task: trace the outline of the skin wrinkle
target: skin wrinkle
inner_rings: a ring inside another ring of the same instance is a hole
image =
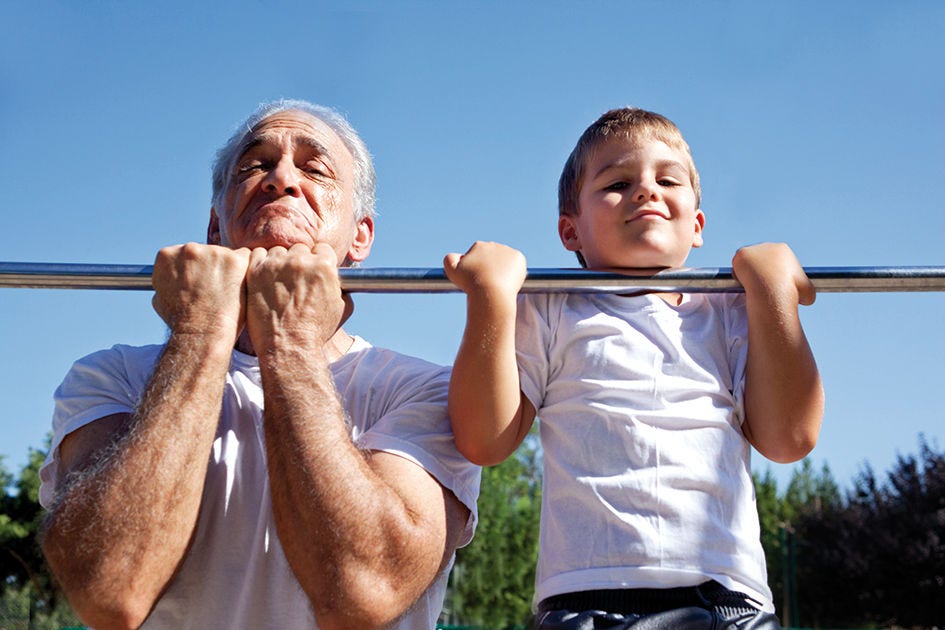
[[[310,115],[292,111],[273,114],[254,127],[260,139],[249,157],[263,160],[262,172],[248,170],[236,177],[230,164],[223,190],[211,212],[206,246],[193,243],[165,248],[156,257],[154,308],[172,331],[134,414],[107,415],[66,436],[61,447],[60,468],[67,477],[48,520],[43,548],[81,618],[92,627],[140,626],[170,586],[192,544],[233,347],[258,356],[264,400],[263,431],[275,525],[288,564],[308,598],[321,628],[379,627],[387,624],[418,599],[449,560],[466,527],[469,511],[425,470],[397,455],[364,451],[351,442],[351,421],[340,400],[329,365],[354,342],[341,326],[351,313],[351,300],[342,297],[337,271],[339,260],[356,263],[368,256],[373,238],[373,218],[354,218],[351,154],[334,132]],[[285,212],[299,213],[309,220],[298,222]],[[307,172],[315,163],[325,170]]]
[[[239,222],[254,218],[256,200],[262,195],[269,196],[270,192],[279,195],[265,201],[265,205],[277,203],[285,197],[298,198],[298,203],[305,203],[310,211],[301,215],[312,228],[306,239],[312,243],[336,232],[345,221],[353,218],[349,206],[354,200],[345,195],[345,186],[353,184],[349,175],[352,166],[350,153],[330,130],[314,127],[314,133],[331,133],[324,142],[311,136],[303,125],[297,124],[300,119],[277,115],[261,123],[250,141],[253,146],[242,150],[231,166],[219,213],[221,244],[230,244],[241,237],[231,232],[233,227],[247,229]],[[325,172],[310,172],[303,166],[314,160],[323,166]],[[285,246],[298,241],[294,236],[286,235]],[[299,209],[294,202],[286,206],[295,212]],[[272,225],[272,220],[267,220],[264,226]],[[258,162],[258,168],[248,168]],[[339,250],[339,258],[345,258]],[[329,144],[334,145],[334,153]]]

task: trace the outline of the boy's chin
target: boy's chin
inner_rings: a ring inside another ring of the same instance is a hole
[[[586,268],[591,271],[618,273],[633,276],[640,276],[642,277],[651,276],[668,269],[675,268],[671,266],[628,266],[590,266]]]
[[[684,267],[686,260],[666,257],[647,257],[643,258],[629,258],[621,260],[608,261],[597,264],[588,264],[587,270],[617,272],[641,276],[652,275],[664,270]]]

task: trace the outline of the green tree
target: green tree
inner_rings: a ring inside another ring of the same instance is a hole
[[[25,623],[24,627],[40,629],[77,625],[78,621],[55,582],[42,554],[37,537],[44,513],[38,501],[39,471],[46,455],[45,451],[31,448],[28,455],[28,462],[17,479],[8,472],[0,460],[0,482],[3,490],[0,494],[0,622]]]
[[[883,483],[867,465],[855,481],[844,505],[839,508],[808,512],[799,521],[798,531],[805,544],[799,579],[805,585],[802,591],[802,622],[835,625],[846,624],[917,627],[940,626],[945,616],[945,452],[934,450],[921,435],[919,456],[900,456]],[[809,591],[812,595],[805,600],[804,594]]]
[[[761,540],[765,555],[769,585],[776,603],[784,592],[783,584],[784,558],[785,553],[783,535],[785,520],[784,503],[778,493],[777,481],[769,468],[762,478],[753,473],[753,478],[761,532]]]
[[[800,599],[802,591],[798,585],[804,582],[799,576],[802,572],[802,556],[810,551],[797,537],[798,520],[809,514],[834,509],[842,504],[840,489],[826,463],[818,473],[809,459],[804,459],[799,468],[795,469],[784,495],[778,495],[777,483],[769,469],[763,477],[754,476],[754,480],[761,531],[761,539],[765,554],[769,584],[777,610],[784,625],[798,625],[800,617]]]
[[[522,627],[530,620],[538,545],[538,530],[541,497],[540,456],[537,438],[533,432],[512,457],[497,466],[484,468],[478,505],[479,521],[475,538],[470,545],[458,551],[456,564],[451,574],[449,591],[443,617],[445,623],[473,625],[495,629]]]

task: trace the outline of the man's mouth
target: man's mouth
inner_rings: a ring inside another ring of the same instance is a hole
[[[301,214],[297,209],[292,206],[275,202],[271,202],[262,205],[257,208],[255,212],[262,212],[286,214],[286,215],[293,214]]]

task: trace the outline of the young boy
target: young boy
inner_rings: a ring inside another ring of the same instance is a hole
[[[449,254],[443,263],[448,277],[467,294],[467,324],[450,380],[449,407],[458,449],[475,463],[493,466],[514,452],[538,415],[544,456],[544,484],[536,594],[540,628],[625,628],[645,617],[638,627],[778,628],[767,580],[749,462],[750,445],[772,461],[789,462],[805,457],[817,441],[823,410],[823,391],[818,371],[798,318],[798,304],[812,304],[816,293],[791,250],[784,244],[763,244],[739,249],[731,264],[745,294],[518,294],[527,272],[524,255],[503,245],[478,242],[465,255]],[[585,131],[565,165],[559,185],[560,240],[590,270],[656,270],[683,266],[692,247],[701,247],[705,217],[700,208],[699,178],[687,143],[671,120],[644,110],[628,108],[607,112]]]

